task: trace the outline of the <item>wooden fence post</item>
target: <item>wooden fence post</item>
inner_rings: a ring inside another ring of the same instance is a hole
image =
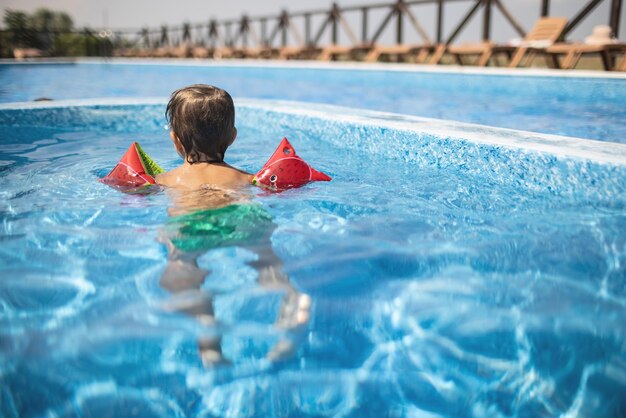
[[[396,7],[395,5],[396,11],[397,20],[396,33],[396,44],[401,45],[403,42],[403,10],[402,6],[403,4],[403,0],[397,0]]]
[[[330,17],[331,19],[331,41],[334,46],[338,43],[338,19],[339,13],[338,8],[339,10],[337,3],[333,3]]]
[[[168,27],[165,25],[164,24],[161,28],[161,32],[160,45],[158,46],[166,46],[169,44]]]
[[[305,13],[304,17],[305,19],[305,46],[311,46],[311,13]]]
[[[362,33],[361,40],[362,38],[362,43],[365,44],[368,42],[368,16],[369,8],[365,7],[364,7],[360,10],[362,10]]]
[[[615,37],[619,37],[620,21],[621,18],[622,0],[612,0],[611,5],[610,20],[609,24],[612,28],[613,34]]]
[[[440,44],[442,43],[443,35],[442,37],[443,29],[443,10],[444,0],[438,0],[437,9],[437,43]]]
[[[281,31],[281,45],[282,47],[286,47],[288,42],[288,34],[289,18],[288,14],[286,10],[283,10],[281,17],[281,23],[280,21]]]
[[[483,20],[483,35],[482,37],[484,42],[490,41],[491,19],[491,0],[483,0],[484,11]]]
[[[542,0],[541,7],[541,16],[544,17],[549,16],[549,5],[550,1],[548,0]]]

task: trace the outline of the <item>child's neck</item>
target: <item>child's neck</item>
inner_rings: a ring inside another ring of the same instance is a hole
[[[226,162],[222,161],[205,161],[201,162],[189,163],[186,159],[183,164],[183,166],[189,169],[204,168],[206,168],[212,166],[219,166],[223,167],[225,166],[229,166]]]

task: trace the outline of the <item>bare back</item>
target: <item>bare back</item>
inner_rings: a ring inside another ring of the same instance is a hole
[[[219,164],[197,163],[192,165],[185,163],[179,167],[157,176],[156,180],[159,185],[166,186],[173,204],[168,211],[171,217],[204,209],[214,209],[249,200],[250,196],[246,190],[251,183],[252,175],[223,163]]]
[[[157,176],[156,180],[158,184],[176,189],[191,190],[195,190],[207,185],[220,188],[231,189],[238,189],[250,185],[252,180],[253,175],[237,169],[224,163],[219,164],[209,163],[204,163],[188,164],[186,163],[166,173]]]

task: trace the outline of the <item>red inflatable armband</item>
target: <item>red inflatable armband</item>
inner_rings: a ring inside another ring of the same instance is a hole
[[[251,183],[257,185],[273,190],[281,190],[303,186],[308,183],[314,181],[330,181],[331,177],[313,168],[300,157],[296,153],[294,149],[286,138],[283,139],[277,149],[260,171],[256,174]]]
[[[137,142],[133,142],[129,148],[118,163],[109,174],[99,181],[115,187],[134,188],[156,184],[155,176],[165,171],[155,163],[143,150]]]

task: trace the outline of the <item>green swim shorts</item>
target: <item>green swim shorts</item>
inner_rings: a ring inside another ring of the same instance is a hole
[[[232,246],[252,247],[263,244],[268,239],[274,227],[271,217],[260,205],[252,204],[235,204],[215,209],[202,210],[170,219],[168,226],[172,231],[171,240],[175,247],[184,252],[206,251],[214,248]]]

